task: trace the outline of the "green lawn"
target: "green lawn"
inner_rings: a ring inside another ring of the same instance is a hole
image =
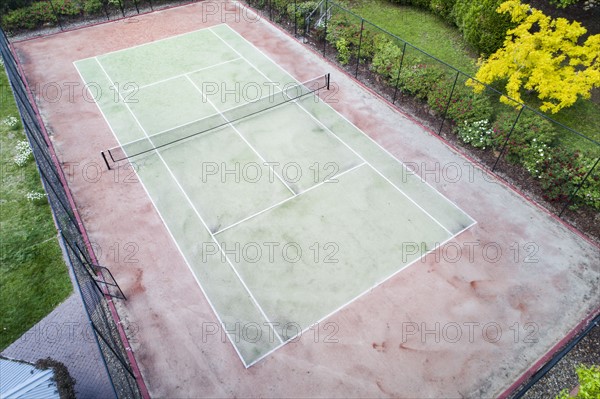
[[[358,15],[396,35],[402,39],[443,61],[467,73],[472,74],[476,72],[476,59],[470,53],[466,44],[457,28],[449,25],[437,16],[418,8],[393,4],[386,0],[356,0],[351,3],[350,9]]]
[[[0,242],[0,351],[5,348],[68,297],[73,289],[57,238],[57,233],[46,197],[32,201],[26,198],[28,193],[44,193],[35,163],[31,154],[23,166],[19,166],[14,162],[17,144],[26,140],[20,121],[12,128],[5,123],[8,117],[18,118],[18,112],[3,67],[0,67],[0,165],[0,221],[2,238]]]
[[[402,6],[392,3],[388,0],[352,0],[349,7],[354,12],[369,21],[383,28],[441,60],[471,75],[477,72],[476,57],[468,48],[457,28],[450,25],[440,18],[426,10],[408,6]],[[600,104],[589,100],[579,100],[574,106],[562,110],[556,114],[548,114],[548,116],[588,137],[600,142]],[[600,155],[600,149],[589,141],[558,127],[561,143],[568,147]],[[523,96],[524,100],[531,107],[536,108],[541,103],[535,96]]]

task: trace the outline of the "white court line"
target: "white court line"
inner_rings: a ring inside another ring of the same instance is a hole
[[[273,328],[270,320],[254,296],[241,277],[231,261],[215,237],[189,197],[168,165],[158,150],[155,154],[160,158],[170,175],[184,196],[194,212],[202,223],[219,249],[222,255],[227,261],[234,272],[240,281],[257,308],[268,323],[271,329],[281,342],[283,341],[277,331]],[[126,102],[124,102],[125,106],[128,110],[148,139],[149,137],[147,133],[139,121]],[[111,83],[114,84],[114,83],[97,58],[96,61]]]
[[[209,297],[202,284],[194,272],[189,261],[180,247],[165,219],[161,213],[159,208],[153,200],[150,194],[137,170],[133,168],[139,182],[153,205],[172,240],[201,290],[208,303],[226,335],[245,368],[251,367],[244,359],[236,345],[233,338],[230,336],[230,332],[227,328]],[[120,143],[119,137],[118,136],[113,129],[108,119],[99,104],[95,102],[101,114],[116,140]],[[76,65],[74,65],[81,79],[84,83],[86,82]]]
[[[260,211],[234,223],[214,233],[215,236],[227,230],[264,213],[293,199],[326,183],[328,183],[366,164],[364,162],[354,166],[317,184],[312,186],[305,190],[300,192],[295,196],[287,198]]]
[[[325,129],[358,157],[364,163],[365,163],[390,184],[431,219],[449,234],[452,235],[452,232],[448,229],[407,194],[393,183],[376,168],[367,161],[357,152],[343,140],[339,137],[300,104],[297,101],[296,104],[310,117]],[[269,77],[264,74],[260,69],[231,46],[223,39],[211,29],[209,30],[225,43],[242,58],[254,69],[262,75],[269,82]],[[288,75],[293,78],[289,73]]]
[[[247,145],[260,159],[263,163],[263,165],[269,165],[269,167],[277,177],[294,196],[297,194],[274,169],[262,156],[243,136],[236,127],[232,123],[228,126],[231,127]],[[226,117],[223,114],[208,97],[206,97],[200,88],[194,83],[190,77],[186,75],[186,77],[188,80],[201,95],[218,113],[228,124],[231,121]]]
[[[182,77],[186,77],[187,75],[203,71],[209,69],[224,65],[242,59],[238,57],[232,59],[215,64],[208,66],[204,67],[184,73],[176,75],[147,84],[146,85],[138,86],[134,89],[128,90],[125,91],[137,90],[142,89],[153,86],[158,84],[163,83]]]
[[[471,220],[471,221],[476,223],[477,221],[452,201],[446,197],[428,182],[412,171],[406,165],[370,136],[363,131],[347,118],[336,110],[328,103],[324,101],[320,101],[357,130],[378,147],[386,154],[396,162],[397,162],[409,173],[417,178],[423,183],[430,187],[434,191],[436,195],[452,205]],[[216,26],[224,25],[242,40],[270,61],[274,65],[297,82],[297,80],[287,71],[276,62],[268,55],[258,48],[251,42],[245,38],[239,33],[225,24],[220,24]],[[234,1],[237,5],[245,8],[248,12],[252,11],[235,1]],[[214,27],[210,27],[209,30],[214,33],[212,29]]]

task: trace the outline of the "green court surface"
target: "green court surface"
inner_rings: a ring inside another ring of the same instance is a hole
[[[95,99],[128,160],[135,164],[140,179],[246,368],[346,305],[475,223],[469,216],[420,179],[316,95],[309,93],[286,103],[275,99],[289,88],[305,88],[291,76],[225,24],[75,62],[84,81],[96,91]],[[253,105],[270,108],[241,119]],[[179,131],[203,131],[218,125],[224,125],[190,137]],[[175,138],[186,138],[173,144],[161,146]],[[119,98],[112,96],[119,87]]]

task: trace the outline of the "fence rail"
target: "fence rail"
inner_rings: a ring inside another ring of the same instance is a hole
[[[126,298],[107,268],[95,264],[95,258],[76,212],[64,175],[45,130],[42,126],[24,78],[21,74],[5,34],[0,29],[0,51],[26,135],[32,150],[40,176],[48,198],[65,253],[75,277],[76,289],[80,294],[86,312],[111,382],[113,391],[117,397],[130,398],[142,398],[141,394],[116,322],[112,315],[109,301],[113,298]]]

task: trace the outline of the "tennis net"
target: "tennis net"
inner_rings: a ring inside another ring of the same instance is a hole
[[[278,91],[254,101],[246,103],[184,125],[149,136],[100,152],[109,170],[115,165],[125,160],[181,142],[188,139],[234,123],[243,119],[272,109],[286,103],[316,92],[320,90],[328,90],[330,86],[330,73],[302,83],[292,83],[285,85]]]

